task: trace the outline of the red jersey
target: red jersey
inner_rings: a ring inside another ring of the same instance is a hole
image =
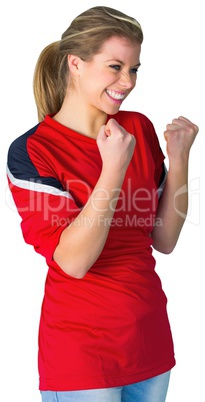
[[[22,220],[21,225],[24,239],[46,258],[48,269],[40,321],[39,336],[39,369],[41,390],[66,391],[121,386],[144,380],[170,370],[175,364],[172,337],[166,309],[167,300],[155,269],[155,260],[152,254],[152,239],[150,235],[154,224],[162,224],[155,220],[158,201],[157,189],[160,185],[163,169],[164,156],[162,152],[153,126],[149,119],[140,113],[120,111],[114,117],[125,129],[136,137],[136,145],[133,157],[128,167],[114,215],[110,223],[110,230],[104,249],[96,262],[82,279],[76,279],[63,272],[53,259],[53,254],[63,230],[76,218],[91,194],[101,173],[102,163],[99,151],[95,140],[78,133],[53,120],[50,116],[26,133],[18,138],[11,144],[8,155],[8,178],[12,194]],[[99,224],[104,224],[103,215],[99,220]],[[88,218],[87,224],[91,227],[92,223]]]

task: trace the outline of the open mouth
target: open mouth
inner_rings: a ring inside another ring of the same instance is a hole
[[[123,100],[125,98],[125,94],[119,93],[112,90],[108,90],[107,88],[106,92],[110,97],[116,100]]]

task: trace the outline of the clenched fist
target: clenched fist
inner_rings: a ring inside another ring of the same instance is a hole
[[[190,150],[193,143],[198,132],[198,127],[185,117],[181,116],[172,120],[172,123],[166,126],[166,131],[164,132],[164,136],[167,142],[167,153],[170,160],[177,160],[181,158],[185,160],[188,159]]]
[[[126,171],[132,157],[134,150],[136,141],[134,136],[128,132],[121,126],[117,122],[115,119],[111,118],[106,125],[102,126],[98,134],[97,140],[97,144],[100,152],[104,167],[109,169],[111,174],[115,171]]]

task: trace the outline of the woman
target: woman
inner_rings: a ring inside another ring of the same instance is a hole
[[[155,261],[152,255],[152,247],[163,253],[170,253],[175,247],[186,216],[188,202],[186,191],[175,198],[176,191],[187,184],[189,152],[198,130],[197,126],[184,117],[177,118],[167,125],[165,136],[169,161],[169,171],[167,176],[163,156],[153,125],[148,118],[137,112],[120,111],[121,104],[135,87],[143,37],[141,26],[136,20],[116,10],[106,7],[95,7],[86,11],[75,19],[59,41],[48,46],[40,55],[34,75],[34,91],[40,123],[12,143],[8,155],[8,178],[13,196],[22,220],[23,238],[45,257],[49,268],[46,283],[40,323],[39,340],[39,360],[40,388],[43,402],[64,401],[77,401],[126,402],[130,401],[159,402],[165,401],[171,370],[175,364],[173,344],[166,308],[166,298],[155,270]]]

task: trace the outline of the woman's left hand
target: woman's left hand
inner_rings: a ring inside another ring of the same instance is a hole
[[[167,141],[167,153],[170,161],[171,160],[177,161],[179,158],[188,159],[190,150],[192,145],[199,130],[199,128],[189,120],[186,118],[181,116],[178,118],[173,119],[171,124],[168,124],[164,133],[165,140]]]

